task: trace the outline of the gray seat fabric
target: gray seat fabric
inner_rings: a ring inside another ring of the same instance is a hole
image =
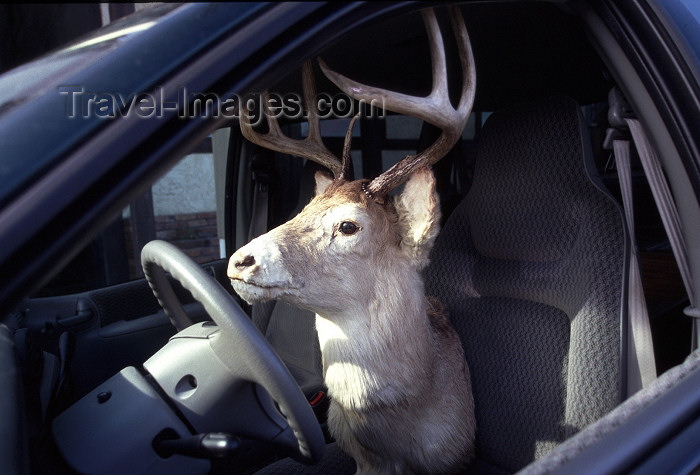
[[[614,408],[621,400],[622,382],[620,333],[625,272],[626,235],[619,207],[592,175],[593,163],[580,110],[574,101],[562,96],[493,113],[485,124],[477,150],[473,183],[468,195],[450,217],[437,240],[426,275],[427,291],[441,299],[448,309],[454,325],[461,336],[471,373],[477,415],[477,454],[479,471],[515,472]]]
[[[611,412],[586,428],[522,471],[526,474],[559,473],[583,473],[586,469],[577,465],[582,461],[576,458],[581,457],[585,460],[594,460],[599,461],[602,456],[610,460],[610,452],[601,440],[605,437],[625,438],[625,434],[615,436],[614,432],[619,430],[623,431],[636,430],[624,425],[636,417],[638,421],[643,421],[646,413],[656,411],[655,405],[676,389],[685,386],[697,388],[700,374],[700,350],[696,350],[688,356],[683,364],[674,367],[662,374],[649,385],[636,393]],[[641,470],[635,466],[636,473],[670,473],[674,471],[669,467],[657,467],[656,471],[648,466]],[[621,458],[618,467],[630,459]],[[618,450],[620,445],[614,445]]]
[[[256,475],[353,475],[356,471],[356,465],[353,459],[349,457],[338,447],[336,443],[331,443],[326,446],[322,460],[317,464],[312,466],[303,464],[295,461],[291,458],[287,458],[272,464],[256,472]]]
[[[315,328],[315,318],[314,313],[280,301],[275,300],[264,303],[252,305],[252,319],[254,323],[261,331],[282,359],[306,395],[311,397],[315,392],[325,388],[323,381],[321,357],[318,338]],[[298,214],[314,195],[315,183],[314,173],[323,168],[312,161],[307,161],[301,174],[299,198],[298,205],[288,218],[291,218]]]
[[[319,343],[315,328],[315,317],[313,313],[280,301],[273,301],[263,304],[257,304],[253,306],[253,321],[258,327],[279,355],[306,395],[310,396],[324,388]]]

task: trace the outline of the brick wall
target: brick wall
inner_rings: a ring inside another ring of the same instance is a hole
[[[217,235],[216,212],[193,213],[173,215],[155,216],[156,237],[170,242],[176,245],[196,261],[200,263],[208,262],[219,258],[219,243]]]
[[[199,263],[204,263],[219,259],[219,242],[217,234],[216,212],[200,212],[196,213],[156,216],[154,220],[156,234],[156,238],[168,241],[174,244]],[[131,277],[137,278],[136,265],[141,266],[134,258],[133,247],[131,235],[131,226],[129,220],[124,220],[125,237]]]

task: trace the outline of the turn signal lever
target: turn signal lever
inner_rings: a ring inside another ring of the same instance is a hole
[[[175,454],[198,458],[218,458],[232,455],[237,451],[240,446],[240,442],[238,438],[230,434],[217,432],[199,434],[181,438],[171,429],[166,429],[159,434],[153,441],[153,448],[160,457],[166,458]]]

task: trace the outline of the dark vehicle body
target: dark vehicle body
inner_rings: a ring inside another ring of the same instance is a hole
[[[176,333],[140,271],[138,255],[145,242],[159,236],[193,246],[197,240],[222,251],[213,259],[199,262],[236,299],[226,277],[226,258],[250,239],[254,227],[269,229],[289,219],[311,196],[301,160],[265,154],[244,141],[237,124],[245,100],[259,106],[260,92],[271,89],[287,102],[285,130],[302,137],[300,66],[306,60],[321,57],[334,69],[362,82],[422,96],[430,91],[430,57],[419,10],[434,6],[448,25],[441,2],[159,4],[139,11],[0,76],[0,392],[0,458],[4,473],[74,473],[50,427],[61,414],[125,367],[140,367]],[[616,87],[627,101],[626,117],[637,117],[657,153],[676,205],[695,296],[700,294],[700,8],[692,1],[610,0],[464,2],[460,5],[473,45],[477,74],[476,103],[462,144],[463,154],[435,167],[445,220],[468,193],[473,173],[470,151],[478,144],[484,122],[491,113],[554,96],[569,96],[579,105],[587,125],[598,178],[619,201],[620,185],[605,138],[615,126],[608,122],[609,92]],[[698,308],[693,308],[644,173],[636,161],[633,170],[638,240],[622,252],[639,252],[659,380],[635,394],[620,382],[618,408],[571,440],[556,440],[550,453],[532,452],[526,463],[489,466],[558,473],[690,473],[700,467],[700,376],[697,347]],[[210,185],[192,178],[183,193],[209,185],[216,210],[213,235],[204,237],[192,224],[156,235],[151,187],[188,154],[203,150],[212,154],[213,178]],[[387,129],[392,114],[377,110],[358,121],[356,171],[369,178],[392,165],[393,155],[415,151],[432,132],[413,123],[410,137]],[[204,465],[213,472],[250,473],[290,454],[273,443],[249,441],[232,456]],[[315,402],[324,387],[312,384],[285,358],[285,352],[305,352],[314,336],[312,323],[301,337],[273,331],[266,323],[261,330],[286,363],[307,397]],[[349,119],[342,96],[317,70],[318,90],[328,92],[328,119]],[[210,317],[188,292],[174,286],[192,320],[202,323]],[[330,123],[323,136],[330,148],[340,148],[345,129]],[[628,350],[624,327],[618,337],[622,354]],[[138,420],[117,434],[139,433]],[[325,405],[313,408],[323,425]],[[261,225],[260,190],[267,203]]]

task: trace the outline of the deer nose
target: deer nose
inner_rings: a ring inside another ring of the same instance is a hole
[[[242,269],[255,265],[255,260],[254,256],[250,255],[245,255],[242,260],[239,258],[234,264],[237,269]]]
[[[248,274],[255,271],[257,264],[255,257],[251,253],[243,251],[245,252],[236,252],[231,257],[228,264],[227,274],[229,278],[241,278],[244,274]]]

